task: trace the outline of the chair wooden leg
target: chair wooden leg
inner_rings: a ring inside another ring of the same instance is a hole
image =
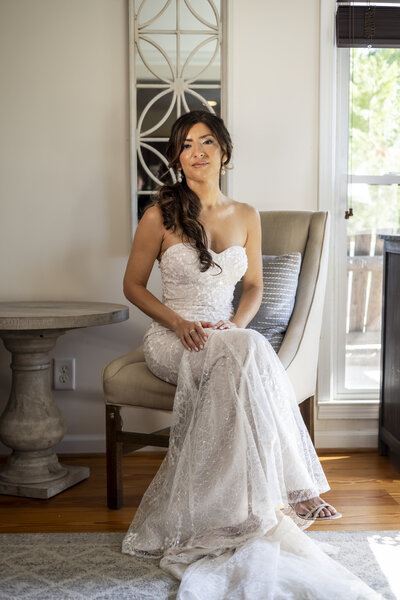
[[[300,411],[308,431],[311,439],[314,445],[314,396],[311,396],[304,401],[299,405]]]
[[[107,474],[107,501],[109,509],[118,509],[122,507],[123,503],[123,491],[122,468],[123,445],[121,441],[117,441],[117,434],[122,428],[122,420],[120,414],[120,407],[112,405],[106,405],[106,452]]]

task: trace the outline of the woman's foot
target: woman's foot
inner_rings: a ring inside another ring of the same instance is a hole
[[[297,515],[303,518],[312,520],[333,519],[338,518],[342,515],[337,512],[335,508],[319,497],[315,497],[309,500],[296,503],[291,505],[295,511]]]

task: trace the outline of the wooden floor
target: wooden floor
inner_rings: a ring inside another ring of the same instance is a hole
[[[125,507],[117,511],[109,510],[106,505],[105,459],[100,457],[63,458],[64,463],[86,465],[92,470],[89,479],[48,500],[27,499],[0,495],[0,532],[59,532],[126,531],[143,494],[162,461],[163,454],[153,454],[132,456],[124,458]],[[320,459],[332,489],[322,497],[333,504],[345,516],[340,520],[322,522],[311,528],[322,530],[383,530],[400,529],[400,471],[385,457],[380,457],[376,452],[360,453],[343,453],[334,454],[320,453]]]

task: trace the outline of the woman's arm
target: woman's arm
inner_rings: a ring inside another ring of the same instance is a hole
[[[135,234],[123,281],[123,289],[125,297],[133,304],[153,319],[175,332],[187,349],[201,349],[207,336],[201,323],[188,321],[162,303],[146,288],[150,274],[156,259],[160,252],[165,232],[161,211],[157,205],[147,209],[139,223]]]
[[[161,212],[157,206],[153,206],[146,211],[138,224],[134,238],[123,281],[123,289],[125,297],[148,315],[170,329],[175,329],[179,317],[176,313],[164,305],[150,292],[146,288],[150,274],[156,259],[159,254],[164,236]]]
[[[258,211],[246,204],[247,238],[245,245],[248,261],[248,268],[242,280],[242,292],[236,313],[231,321],[238,327],[245,328],[255,315],[261,305],[263,286],[262,263],[261,236],[261,226],[260,217]]]

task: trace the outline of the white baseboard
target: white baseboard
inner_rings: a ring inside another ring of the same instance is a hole
[[[379,416],[379,401],[371,401],[367,402],[360,400],[356,401],[349,401],[318,403],[318,419],[322,420],[329,419],[349,419],[353,420],[368,419],[378,420]]]
[[[82,435],[66,434],[62,441],[54,447],[57,454],[90,454],[105,453],[106,449],[105,435],[97,434],[93,435],[89,434]],[[166,453],[166,449],[160,447],[148,446],[136,451],[136,454],[141,453],[155,452],[159,453],[165,451]],[[0,456],[10,455],[11,449],[0,442]]]
[[[105,435],[103,434],[84,434],[82,435],[66,434],[60,443],[55,446],[55,450],[57,454],[69,454],[92,453],[105,453],[106,448]]]
[[[315,431],[315,448],[377,448],[378,444],[378,429],[360,430]],[[99,453],[105,453],[105,435],[79,435],[67,434],[59,444],[55,447],[56,453],[62,454]],[[149,446],[137,452],[143,451],[147,452],[152,451],[159,452],[163,449]],[[0,443],[0,454],[9,454],[10,450]]]
[[[320,431],[315,431],[315,448],[344,448],[348,449],[353,448],[369,448],[373,449],[378,447],[378,433],[377,429],[371,429],[367,430],[356,430]]]
[[[106,447],[105,435],[79,435],[67,434],[59,444],[55,448],[56,454],[78,454],[105,453]],[[136,451],[135,454],[154,452],[158,452],[167,451],[164,448],[151,446],[147,446]]]
[[[105,453],[106,444],[105,443],[105,435],[89,435],[91,434],[80,435],[66,434],[62,441],[54,447],[56,454],[69,454],[92,453]],[[11,449],[0,442],[0,455],[7,455],[11,453]]]

